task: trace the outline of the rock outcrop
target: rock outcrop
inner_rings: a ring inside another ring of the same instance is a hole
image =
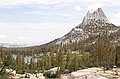
[[[74,72],[71,73],[69,79],[108,79],[105,77],[100,75],[98,72],[99,71],[102,69],[98,68],[92,69],[94,68],[90,69],[85,69]]]
[[[91,13],[88,11],[86,16],[84,17],[82,23],[77,27],[83,27],[84,28],[87,24],[94,23],[97,21],[101,21],[103,23],[110,23],[110,21],[109,21],[101,8],[98,8],[95,12]]]
[[[98,68],[94,67],[92,68],[84,69],[73,72],[69,74],[67,74],[61,75],[61,79],[120,79],[120,68],[109,70],[108,70],[104,72],[102,68]],[[118,74],[117,76],[116,74],[116,69]]]

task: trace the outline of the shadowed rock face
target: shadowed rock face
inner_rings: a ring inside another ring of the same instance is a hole
[[[98,8],[97,10],[92,13],[91,14],[88,10],[87,14],[83,19],[82,23],[81,23],[77,26],[74,28],[68,33],[62,37],[57,39],[50,42],[49,44],[61,44],[61,43],[63,44],[73,42],[82,40],[86,40],[90,43],[92,43],[96,41],[100,36],[104,35],[104,34],[107,30],[108,36],[109,38],[113,37],[114,34],[115,38],[116,39],[112,39],[109,41],[115,42],[119,44],[118,42],[120,42],[120,34],[118,32],[120,29],[120,27],[113,25],[115,24],[110,23],[110,22],[107,18],[105,14],[101,8]],[[88,40],[91,39],[92,36],[92,40]]]

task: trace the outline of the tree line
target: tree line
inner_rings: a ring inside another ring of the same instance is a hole
[[[64,73],[69,72],[67,73],[80,69],[90,67],[100,67],[105,66],[103,67],[112,68],[114,64],[115,65],[118,67],[120,67],[120,46],[116,46],[111,43],[108,38],[107,35],[103,35],[105,36],[99,38],[96,42],[89,45],[88,43],[87,45],[85,41],[80,41],[67,44],[53,45],[46,45],[33,47],[19,48],[8,48],[0,47],[0,68],[2,68],[1,71],[2,72],[1,75],[3,75],[4,71],[7,68],[11,68],[17,71],[17,73],[21,73],[22,74],[26,72],[35,73],[40,72],[44,72],[44,71],[54,67],[60,67],[60,71],[58,74]],[[24,61],[24,57],[27,55],[30,55],[34,57],[32,58],[31,58],[30,62],[25,63]],[[40,56],[37,58],[37,62],[34,61],[35,56],[34,55]],[[16,54],[17,55],[16,59],[13,58],[12,54]],[[71,53],[73,52],[78,52],[76,53]],[[40,54],[43,54],[41,57]],[[49,56],[48,54],[49,52]]]

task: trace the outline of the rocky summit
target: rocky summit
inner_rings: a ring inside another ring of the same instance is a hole
[[[97,10],[92,13],[91,13],[88,11],[86,15],[83,19],[82,23],[81,23],[77,26],[74,28],[68,33],[62,37],[57,39],[50,42],[49,44],[64,44],[72,42],[81,41],[86,41],[87,44],[88,42],[92,44],[93,43],[101,37],[103,37],[104,34],[107,33],[107,35],[111,43],[112,42],[114,44],[120,44],[120,27],[115,25],[110,22],[101,8],[98,8]]]
[[[83,22],[77,27],[83,27],[83,28],[87,25],[91,23],[97,23],[95,22],[99,21],[103,23],[110,23],[106,16],[101,8],[98,8],[95,12],[91,13],[88,11],[86,16],[84,17]]]

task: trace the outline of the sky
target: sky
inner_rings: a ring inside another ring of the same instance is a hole
[[[0,0],[0,43],[19,44],[33,44],[33,45],[37,44],[41,44],[46,43],[53,40],[58,38],[61,37],[67,33],[73,28],[75,27],[82,22],[83,17],[86,15],[87,11],[93,12],[94,11],[98,8],[101,7],[107,16],[111,23],[115,24],[116,25],[120,25],[120,0]]]

